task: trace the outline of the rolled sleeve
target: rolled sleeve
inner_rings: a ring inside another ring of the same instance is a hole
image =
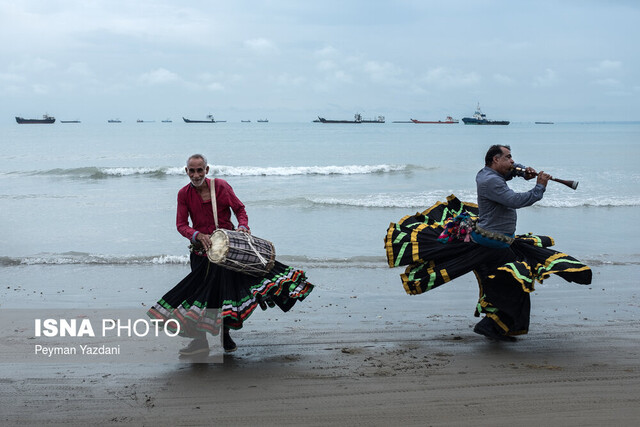
[[[505,181],[497,177],[494,178],[489,180],[484,188],[484,193],[486,197],[493,201],[514,209],[530,206],[536,202],[542,199],[545,187],[537,183],[529,192],[517,193],[508,187]]]
[[[197,231],[189,225],[189,211],[187,203],[187,197],[186,192],[183,188],[182,190],[178,192],[177,202],[176,225],[178,231],[181,235],[190,240],[194,241]]]

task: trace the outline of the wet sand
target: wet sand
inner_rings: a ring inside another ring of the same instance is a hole
[[[477,319],[472,316],[478,289],[470,275],[421,296],[405,295],[397,275],[402,271],[381,268],[309,269],[309,275],[317,287],[307,299],[287,314],[272,309],[252,315],[244,329],[233,334],[240,349],[216,363],[168,363],[158,364],[130,363],[86,364],[0,363],[0,420],[3,425],[84,425],[91,424],[238,425],[389,425],[561,425],[565,426],[636,425],[640,415],[640,296],[636,286],[637,268],[633,266],[604,266],[594,269],[594,285],[580,286],[553,278],[538,286],[532,297],[532,319],[530,332],[515,343],[495,343],[471,331]],[[162,286],[152,288],[129,286],[123,292],[129,301],[150,304]],[[33,299],[29,283],[22,283],[20,289],[2,289],[3,302]],[[109,271],[120,277],[133,270]],[[53,281],[59,290],[67,285]]]

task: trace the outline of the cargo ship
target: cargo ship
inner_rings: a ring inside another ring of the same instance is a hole
[[[488,120],[485,114],[481,111],[479,103],[478,104],[476,110],[472,118],[466,117],[461,119],[465,125],[509,125],[510,121],[502,121]]]
[[[213,116],[213,115],[210,114],[206,116],[208,120],[191,120],[183,117],[183,119],[185,123],[216,123],[227,122],[225,121],[216,121]]]
[[[329,120],[319,116],[317,122],[324,123],[352,123],[350,124],[357,123],[385,123],[385,116],[379,116],[375,119],[363,119],[361,114],[354,114],[354,120]]]
[[[455,124],[459,123],[459,121],[455,119],[454,120],[451,116],[447,116],[445,121],[420,121],[415,119],[411,119],[411,122],[418,124]]]
[[[17,123],[20,124],[51,124],[55,122],[55,118],[46,114],[44,114],[42,119],[27,119],[20,117],[16,116],[15,118]]]

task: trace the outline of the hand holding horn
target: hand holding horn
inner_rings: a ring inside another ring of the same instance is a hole
[[[558,182],[567,186],[574,190],[576,190],[578,186],[579,182],[577,181],[566,180],[555,178],[551,176],[549,179]],[[524,174],[526,172],[524,168],[514,167],[514,170],[520,174]],[[535,176],[538,176],[538,172],[532,174]]]

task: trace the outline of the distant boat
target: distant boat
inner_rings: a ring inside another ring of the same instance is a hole
[[[163,123],[172,123],[172,120],[170,119],[166,119],[161,121]]]
[[[55,118],[46,114],[44,114],[42,119],[27,119],[20,117],[16,116],[15,118],[17,123],[20,124],[52,124],[55,122]]]
[[[328,120],[322,117],[318,117],[318,121],[321,123],[385,123],[385,119],[384,116],[379,116],[375,119],[371,120],[363,119],[362,118],[361,114],[354,114],[354,120]]]
[[[478,104],[476,110],[472,118],[466,117],[461,119],[465,125],[509,125],[510,121],[500,121],[488,120],[485,114],[481,111],[479,103]]]
[[[337,123],[339,124],[343,124],[350,123],[348,124],[357,123],[361,123],[361,118],[359,114],[355,114],[355,120],[328,120],[322,117],[318,116],[318,122],[328,124],[333,124]]]
[[[241,120],[242,123],[249,123],[252,121],[250,120]]]
[[[60,123],[82,123],[78,120],[70,120],[64,121],[66,120],[60,120]]]
[[[455,119],[454,120],[451,116],[447,116],[445,121],[420,121],[415,119],[411,119],[411,122],[419,124],[455,124],[459,123],[459,121]]]
[[[138,118],[137,123],[152,123],[156,122],[154,120],[150,121],[146,121],[141,119],[139,119]]]
[[[109,118],[108,123],[122,123],[120,119],[110,119]]]
[[[260,123],[267,123],[270,121],[267,119],[258,119],[257,122]]]
[[[535,124],[554,124],[554,122],[538,121],[536,121]]]
[[[187,123],[216,123],[227,122],[225,121],[216,121],[214,118],[210,113],[207,117],[208,120],[193,120],[187,119],[183,117],[184,122]]]

